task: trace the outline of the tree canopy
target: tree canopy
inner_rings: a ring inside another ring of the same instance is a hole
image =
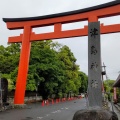
[[[70,93],[71,92],[74,94],[79,94],[79,92],[85,92],[87,89],[87,75],[84,73],[80,71],[80,67],[76,64],[76,59],[74,55],[71,51],[68,46],[59,44],[60,43],[50,41],[41,41],[33,42],[31,46],[30,60],[29,64],[29,68],[27,80],[26,90],[33,91],[38,91],[39,94],[45,99],[46,99],[54,94],[58,97],[62,97]],[[1,73],[2,71],[2,76],[6,77],[9,81],[9,90],[14,89],[15,89],[16,80],[18,69],[18,68],[20,53],[21,44],[17,43],[13,43],[6,47],[2,46],[0,46],[0,62],[1,60],[0,69]]]
[[[108,93],[113,93],[113,86],[115,82],[115,80],[105,80],[104,83],[104,88],[107,94]]]

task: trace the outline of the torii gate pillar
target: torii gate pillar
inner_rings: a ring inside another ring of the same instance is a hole
[[[30,41],[31,27],[26,25],[25,27],[24,25],[24,30],[22,38],[22,46],[20,54],[20,58],[19,67],[17,80],[16,85],[16,89],[15,93],[14,104],[24,104],[24,99],[26,86],[26,82],[28,70],[29,61],[30,53],[31,42],[28,41]]]

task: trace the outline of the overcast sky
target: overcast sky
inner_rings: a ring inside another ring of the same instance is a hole
[[[6,28],[6,24],[2,21],[2,18],[11,18],[26,17],[30,17],[47,15],[57,13],[81,9],[101,4],[109,2],[114,0],[9,0],[11,1],[5,0],[1,0],[0,5],[0,45],[8,46],[7,45],[8,37],[11,36],[18,35],[23,32],[21,31],[23,30],[17,30],[11,31]],[[109,79],[113,79],[115,80],[118,76],[120,69],[120,57],[119,53],[120,45],[120,33],[115,33],[113,34],[101,35],[101,50],[102,62],[104,62],[106,66],[107,74],[109,78]],[[74,54],[77,59],[77,64],[80,65],[80,69],[87,74],[88,74],[88,54],[87,56],[88,50],[88,42],[87,37],[76,37],[78,38],[73,38],[61,39],[57,40],[58,42],[69,46],[71,50]],[[120,16],[116,16],[116,17],[109,18],[99,19],[100,22],[106,24],[104,25],[113,24],[120,24]],[[67,29],[76,28],[79,26],[74,24],[71,25],[65,25],[64,24],[63,29]],[[44,27],[43,29],[32,29],[37,33],[39,33],[44,31]],[[86,20],[85,22],[78,23],[81,24],[81,27],[88,24]],[[52,27],[46,30],[51,31],[52,31]]]

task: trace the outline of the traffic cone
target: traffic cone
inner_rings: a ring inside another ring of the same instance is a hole
[[[56,99],[56,103],[58,103],[58,99]]]
[[[54,104],[54,100],[52,98],[52,104]]]
[[[42,102],[42,106],[44,106],[44,99]]]
[[[49,105],[49,101],[47,99],[46,104]]]

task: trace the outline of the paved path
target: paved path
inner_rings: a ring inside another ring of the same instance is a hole
[[[118,110],[113,104],[113,110],[117,115],[119,120],[120,120],[120,110]]]
[[[72,120],[74,113],[78,110],[87,108],[86,107],[86,103],[85,99],[76,99],[78,100],[69,101],[56,104],[42,107],[40,103],[31,104],[27,105],[27,108],[23,109],[17,109],[7,110],[3,112],[0,112],[0,120]]]
[[[112,111],[116,113],[118,117],[118,120],[120,120],[120,110],[117,109],[113,103],[109,102],[109,107],[111,112]]]
[[[117,114],[118,118],[118,120],[120,120],[120,111],[115,107],[113,107],[114,112]]]

